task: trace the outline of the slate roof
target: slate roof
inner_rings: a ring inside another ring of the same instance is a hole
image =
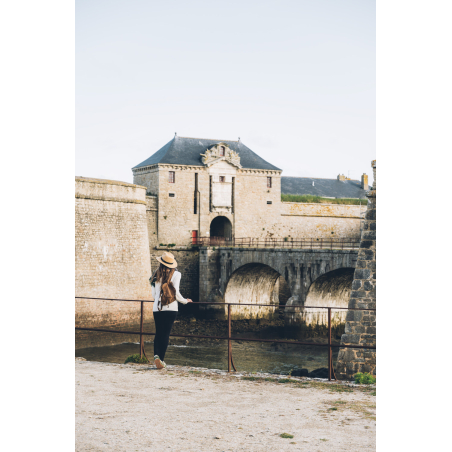
[[[310,195],[333,198],[366,198],[365,194],[365,190],[361,188],[361,182],[356,180],[350,180],[340,181],[336,179],[326,179],[299,177],[281,177],[281,194],[287,194]],[[314,187],[312,184],[314,181]]]
[[[281,170],[263,159],[242,143],[237,141],[206,139],[191,138],[175,136],[172,140],[151,156],[133,168],[134,169],[158,163],[167,164],[174,164],[200,166],[204,166],[201,160],[201,153],[203,153],[210,147],[220,142],[224,143],[232,150],[238,153],[240,157],[240,163],[243,168],[252,169]]]

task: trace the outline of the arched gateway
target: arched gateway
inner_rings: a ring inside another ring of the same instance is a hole
[[[211,243],[216,241],[220,243],[231,240],[232,236],[232,225],[230,221],[227,217],[223,216],[218,216],[212,220],[210,227],[210,233]]]

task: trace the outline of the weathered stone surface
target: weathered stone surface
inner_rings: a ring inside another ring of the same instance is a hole
[[[364,261],[368,262],[365,269],[363,264],[357,265],[355,272],[351,295],[349,302],[349,308],[376,309],[376,255],[374,251],[376,243],[376,163],[374,160],[372,164],[374,172],[374,189],[368,194],[369,200],[366,215],[366,224],[363,230],[357,263]],[[346,317],[345,333],[341,339],[341,344],[354,344],[362,346],[376,346],[376,316],[374,311],[349,311]],[[348,349],[341,349],[338,356],[336,376],[340,379],[352,379],[355,372],[368,372],[376,375],[376,351],[371,349],[358,349],[353,353]]]
[[[152,300],[149,280],[151,270],[146,218],[145,187],[114,181],[94,179],[75,178],[75,293],[77,297],[90,297],[110,299]],[[76,325],[82,327],[120,326],[130,329],[137,326],[140,313],[140,303],[84,299],[76,299]],[[76,331],[77,342],[85,342],[92,333]],[[97,345],[111,343],[111,336],[103,334],[97,339]],[[145,303],[146,319],[152,319],[152,303]],[[127,338],[123,337],[118,338],[119,343]]]

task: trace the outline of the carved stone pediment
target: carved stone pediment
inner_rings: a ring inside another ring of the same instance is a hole
[[[212,146],[206,150],[204,154],[201,154],[202,158],[202,162],[209,167],[214,164],[220,161],[224,160],[238,168],[242,168],[240,161],[240,157],[237,152],[232,150],[224,143],[220,142]]]

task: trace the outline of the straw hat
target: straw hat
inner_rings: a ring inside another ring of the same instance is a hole
[[[160,257],[156,257],[157,260],[162,264],[170,268],[174,268],[177,267],[177,263],[175,259],[174,260],[174,255],[168,252],[164,252],[162,256]]]

